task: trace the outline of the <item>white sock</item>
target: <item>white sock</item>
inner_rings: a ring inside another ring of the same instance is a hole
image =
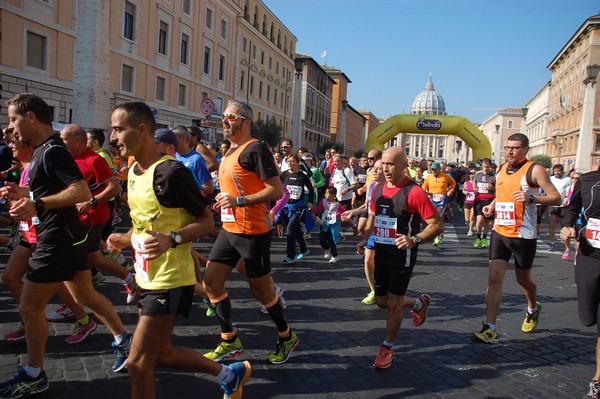
[[[41,372],[41,368],[35,368],[31,367],[28,365],[26,365],[25,370],[28,376],[33,378],[37,378],[40,374]]]
[[[218,381],[222,381],[227,384],[228,383],[235,377],[235,375],[230,367],[226,365],[223,365],[220,373],[218,374],[217,379]]]
[[[119,345],[121,344],[123,340],[127,337],[128,334],[127,331],[126,331],[121,334],[116,336],[114,336],[116,344]]]
[[[495,331],[495,324],[489,322],[485,323],[490,327],[492,331]]]
[[[420,298],[416,298],[416,302],[414,307],[412,308],[413,310],[418,312],[422,307],[423,305],[423,303]]]
[[[117,262],[122,265],[126,263],[126,261],[122,253],[119,253],[119,254],[116,259]]]
[[[535,314],[533,313],[537,312],[538,308],[537,305],[533,308],[529,308],[528,306],[528,313],[531,314]]]

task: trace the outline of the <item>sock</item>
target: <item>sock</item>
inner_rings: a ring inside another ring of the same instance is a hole
[[[528,306],[528,313],[531,314],[535,314],[533,313],[537,312],[538,308],[537,305],[533,308],[529,308]]]
[[[481,239],[481,235],[479,232],[477,235],[478,240],[479,239]]]
[[[41,368],[35,368],[31,367],[28,365],[26,365],[25,370],[28,376],[32,378],[36,378],[40,375],[41,371]]]
[[[229,295],[226,298],[215,304],[213,304],[217,318],[219,322],[220,328],[221,333],[229,333],[234,331],[231,319],[231,304]]]
[[[124,284],[128,285],[134,281],[135,281],[135,276],[134,278],[133,274],[129,273],[127,277],[123,280],[122,279],[123,284]]]
[[[116,336],[114,336],[116,344],[119,345],[121,344],[128,335],[127,331],[126,331],[121,334]]]
[[[493,331],[495,331],[495,324],[488,322],[485,323],[490,327],[490,329]]]
[[[393,349],[393,343],[394,342],[390,343],[384,340],[382,344],[384,346],[390,349]]]
[[[76,321],[81,325],[87,325],[90,321],[89,316],[86,314],[84,317]]]
[[[284,315],[284,311],[281,299],[280,297],[275,305],[267,309],[269,315],[275,324],[279,332],[283,332],[287,330],[288,326]]]
[[[422,308],[423,304],[423,303],[420,298],[416,298],[416,301],[415,305],[412,309],[417,312]]]
[[[235,379],[235,374],[232,369],[228,366],[227,365],[223,365],[221,370],[220,372],[217,376],[217,380],[220,381],[224,382],[226,384],[233,380],[234,377]]]
[[[482,238],[485,239],[487,239],[487,234],[483,234]]]

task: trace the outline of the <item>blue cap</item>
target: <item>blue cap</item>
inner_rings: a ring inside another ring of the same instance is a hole
[[[162,128],[155,131],[155,141],[156,143],[161,142],[174,145],[176,148],[178,145],[178,141],[176,136],[173,132],[173,131],[167,128]]]

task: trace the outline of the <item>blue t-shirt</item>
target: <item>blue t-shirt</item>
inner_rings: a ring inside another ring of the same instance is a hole
[[[206,165],[206,162],[202,156],[195,150],[191,150],[188,154],[182,155],[178,153],[176,155],[176,159],[185,165],[192,173],[201,186],[206,183],[212,180],[210,173]]]

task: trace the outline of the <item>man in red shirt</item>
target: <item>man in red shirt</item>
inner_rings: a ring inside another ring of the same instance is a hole
[[[390,367],[394,357],[393,350],[393,343],[399,331],[403,318],[403,307],[411,307],[413,314],[413,324],[418,327],[425,321],[430,299],[425,293],[418,298],[407,297],[406,293],[417,258],[417,251],[419,244],[432,240],[444,231],[444,224],[435,207],[421,187],[404,173],[408,164],[406,155],[400,147],[392,147],[383,152],[382,163],[385,181],[374,187],[370,204],[371,208],[363,240],[357,246],[358,252],[363,254],[365,245],[372,232],[375,238],[375,267],[374,271],[376,304],[381,308],[387,309],[386,336],[373,365],[378,368]],[[421,232],[420,228],[422,218],[428,226]]]

